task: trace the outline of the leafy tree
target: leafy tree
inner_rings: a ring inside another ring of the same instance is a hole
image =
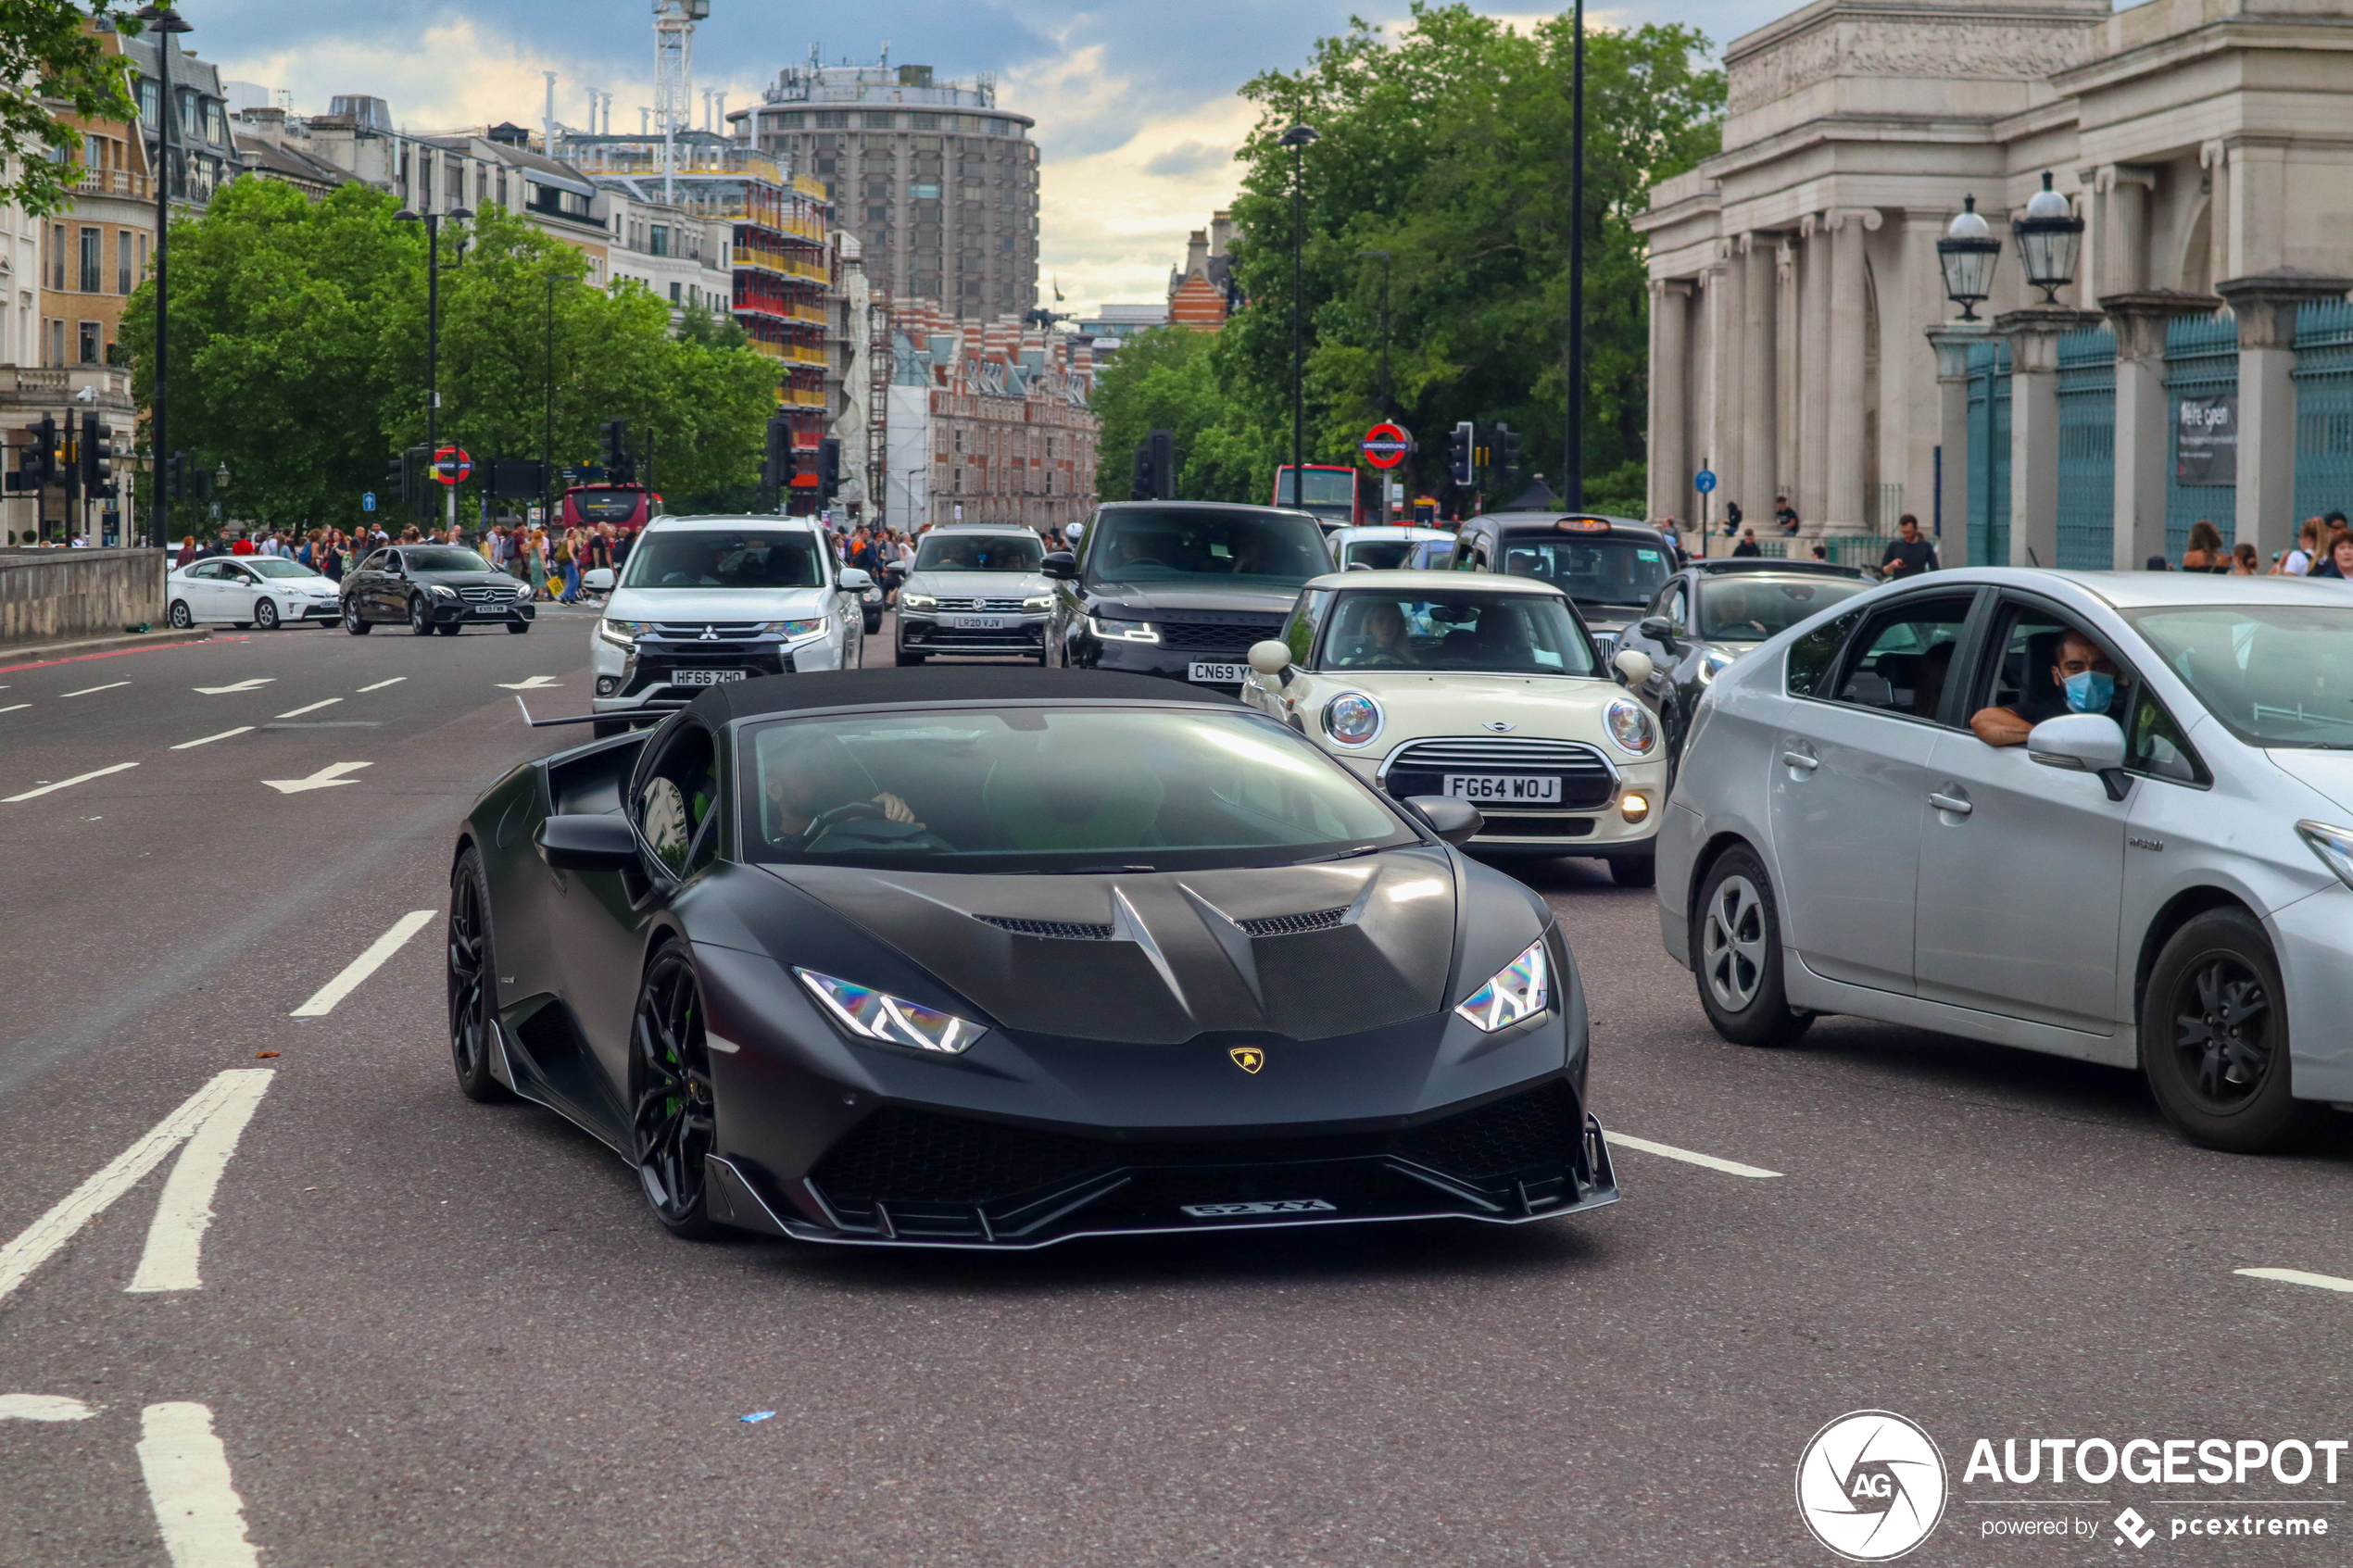
[[[1130,497],[1130,454],[1156,427],[1172,430],[1178,464],[1175,493],[1191,499],[1263,501],[1271,492],[1271,475],[1261,460],[1271,449],[1271,434],[1250,422],[1249,411],[1221,395],[1214,360],[1215,337],[1185,327],[1169,325],[1127,338],[1097,376],[1091,405],[1100,420],[1098,496],[1106,502]]]
[[[1581,243],[1586,259],[1585,495],[1596,510],[1641,511],[1647,342],[1645,260],[1630,222],[1655,182],[1687,169],[1719,145],[1724,77],[1705,64],[1705,37],[1680,24],[1588,31],[1585,210],[1572,213],[1569,199],[1571,21],[1560,16],[1522,33],[1466,7],[1416,3],[1411,24],[1393,40],[1360,20],[1343,36],[1321,41],[1304,70],[1263,73],[1243,89],[1263,113],[1239,156],[1249,167],[1235,211],[1237,272],[1251,303],[1221,333],[1213,356],[1221,394],[1241,411],[1218,427],[1269,432],[1275,438],[1249,454],[1255,493],[1267,494],[1273,464],[1289,459],[1293,155],[1276,141],[1295,121],[1315,125],[1322,138],[1305,150],[1304,257],[1308,351],[1305,383],[1310,460],[1345,460],[1366,421],[1380,415],[1379,264],[1359,251],[1390,253],[1390,408],[1420,442],[1405,471],[1427,485],[1441,481],[1448,431],[1460,419],[1506,422],[1521,433],[1524,467],[1557,477],[1566,381],[1568,245]]]
[[[82,135],[59,117],[69,114],[88,119],[127,120],[136,118],[124,59],[108,56],[92,21],[106,19],[124,35],[136,35],[143,29],[123,0],[0,0],[0,203],[14,202],[32,216],[44,216],[62,208],[82,171],[65,156],[81,150]]]
[[[391,456],[425,440],[427,366],[426,236],[422,224],[396,220],[394,197],[360,184],[346,184],[315,204],[283,182],[248,178],[223,188],[201,219],[174,223],[171,254],[171,447],[232,469],[236,515],[286,527],[357,521],[360,493],[380,488]],[[594,459],[603,420],[627,420],[635,445],[655,439],[653,480],[664,492],[695,493],[754,480],[778,376],[771,360],[714,329],[704,343],[671,337],[668,307],[634,283],[605,290],[586,286],[584,257],[501,208],[484,207],[459,245],[446,228],[442,239],[438,438],[468,448],[480,483],[492,456],[537,457],[551,425],[557,464]],[[142,403],[152,397],[153,303],[149,282],[126,305],[122,331]],[[472,515],[474,493],[460,494],[459,515]]]

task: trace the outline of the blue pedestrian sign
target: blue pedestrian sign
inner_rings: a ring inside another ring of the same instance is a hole
[[[1695,475],[1693,483],[1695,490],[1702,495],[1710,494],[1718,485],[1718,476],[1711,470],[1703,469]]]
[[[363,511],[371,512],[376,509],[376,495],[372,493],[364,493],[362,499]]]

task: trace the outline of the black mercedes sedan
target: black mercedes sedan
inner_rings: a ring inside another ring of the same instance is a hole
[[[934,666],[765,678],[712,688],[655,727],[525,763],[480,798],[455,843],[447,936],[449,1035],[460,1088],[478,1101],[522,1096],[573,1120],[630,1163],[657,1218],[689,1237],[729,1228],[825,1243],[1026,1249],[1085,1236],[1450,1218],[1511,1224],[1595,1209],[1618,1196],[1600,1125],[1586,1110],[1587,1012],[1567,942],[1542,899],[1452,847],[1478,826],[1475,809],[1442,797],[1390,802],[1281,726],[1222,696],[1129,675]]]
[[[340,588],[343,627],[353,635],[366,635],[378,623],[406,623],[416,635],[458,635],[468,624],[498,624],[514,633],[528,633],[535,616],[529,585],[496,570],[477,552],[462,546],[417,544],[388,546],[370,554],[346,574]]]
[[[1046,634],[1049,665],[1152,674],[1227,692],[1239,692],[1253,644],[1278,635],[1306,580],[1334,570],[1321,521],[1306,512],[1222,503],[1159,501],[1103,505],[1082,536],[1080,551],[1049,553],[1040,568],[1057,587]]]

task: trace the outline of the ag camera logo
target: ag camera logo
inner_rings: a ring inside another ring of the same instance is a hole
[[[1946,1505],[1949,1480],[1941,1452],[1923,1429],[1903,1416],[1881,1411],[1858,1411],[1835,1419],[1818,1431],[1806,1447],[1796,1472],[1796,1500],[1806,1527],[1826,1549],[1851,1562],[1887,1562],[1909,1552],[1933,1531]]]

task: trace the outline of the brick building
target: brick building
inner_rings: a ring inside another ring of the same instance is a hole
[[[883,515],[893,525],[911,529],[956,521],[1017,522],[1039,530],[1086,521],[1093,508],[1098,421],[1088,404],[1094,373],[1090,342],[1044,331],[1012,314],[986,321],[956,318],[935,301],[914,300],[895,305],[889,317],[893,373],[888,390]]]

